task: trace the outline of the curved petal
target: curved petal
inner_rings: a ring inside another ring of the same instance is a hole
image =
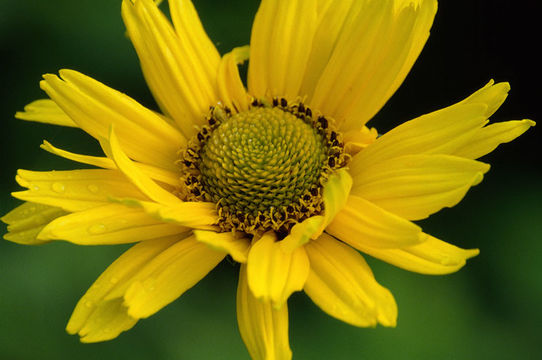
[[[25,106],[23,112],[17,112],[14,116],[18,119],[38,122],[69,127],[78,127],[78,125],[53,101],[49,99],[39,99]]]
[[[495,85],[491,82],[461,102],[403,123],[380,137],[376,141],[352,158],[349,164],[351,174],[355,178],[361,172],[372,164],[382,162],[398,156],[414,154],[452,154],[466,144],[468,144],[486,123],[487,119],[506,98],[509,87],[502,83]]]
[[[82,74],[71,70],[60,70],[61,79],[55,75],[47,74],[43,76],[44,80],[40,82],[41,87],[76,124],[96,139],[106,138],[112,123],[117,126],[120,140],[128,155],[134,160],[172,170],[176,170],[177,151],[186,144],[186,140],[177,129],[165,121],[159,116],[127,96],[110,88],[105,85]]]
[[[448,155],[434,155],[418,154],[416,155],[406,155],[370,165],[356,176],[352,194],[363,198],[388,211],[409,220],[418,220],[423,219],[445,207],[455,206],[465,195],[470,188],[480,182],[491,166],[480,162]]]
[[[326,232],[336,237],[357,249],[359,249],[364,246],[369,246],[377,248],[400,248],[417,244],[425,240],[426,235],[422,233],[421,228],[413,223],[389,212],[358,196],[351,195],[346,205],[341,212],[339,212],[330,225],[326,228]]]
[[[218,88],[221,99],[226,106],[238,112],[248,110],[249,104],[249,100],[248,95],[239,74],[238,65],[243,64],[249,57],[249,46],[244,46],[235,48],[229,53],[223,56],[218,72]]]
[[[199,230],[194,230],[193,232],[197,240],[208,245],[214,250],[228,253],[236,261],[240,263],[246,263],[250,246],[250,242],[248,238],[244,237],[238,233],[228,232],[218,233],[213,231]]]
[[[499,144],[510,142],[522,134],[537,123],[531,120],[517,120],[515,121],[509,121],[492,124],[479,129],[470,140],[469,142],[463,145],[454,151],[453,155],[459,156],[471,159],[476,159],[485,155],[493,151]]]
[[[150,241],[141,242],[133,246],[116,260],[102,273],[77,304],[70,318],[66,328],[67,332],[71,334],[79,333],[83,341],[91,342],[108,340],[116,337],[123,330],[119,328],[114,331],[105,331],[109,324],[100,324],[95,320],[100,318],[101,313],[106,312],[110,309],[116,309],[118,316],[124,315],[124,320],[128,321],[127,307],[121,307],[122,302],[122,297],[117,297],[109,301],[104,299],[112,290],[120,286],[126,286],[139,270],[154,258],[180,240],[178,235]]]
[[[81,211],[111,202],[115,198],[129,198],[141,200],[147,200],[144,194],[129,182],[123,174],[115,170],[90,169],[83,170],[39,172],[23,170],[18,170],[16,180],[20,185],[29,189],[29,190],[12,193],[12,196],[22,200],[57,207],[69,212]]]
[[[314,0],[295,1],[287,0],[263,0],[254,20],[250,44],[250,60],[248,72],[248,87],[251,94],[258,98],[279,96],[292,100],[299,96],[299,92],[311,51],[312,44],[318,20],[317,13],[318,1]]]
[[[248,255],[247,268],[247,277],[249,286],[252,293],[256,298],[266,302],[269,301],[277,309],[284,306],[289,296],[295,291],[300,291],[303,287],[309,272],[309,262],[304,247],[299,247],[291,252],[287,252],[282,249],[280,241],[276,241],[276,237],[274,232],[268,232],[253,244]]]
[[[67,214],[65,211],[59,208],[30,202],[26,202],[12,210],[7,214],[0,218],[1,221],[7,224],[7,233],[3,235],[3,239],[13,242],[25,245],[37,245],[49,242],[48,240],[38,239],[38,235],[48,223],[57,218]]]
[[[124,0],[122,4],[122,15],[130,38],[138,54],[146,81],[163,111],[173,119],[185,137],[190,139],[197,131],[193,125],[202,125],[205,121],[205,116],[210,106],[215,104],[218,100],[216,85],[216,76],[220,60],[218,53],[205,34],[190,0],[177,0],[170,2],[173,18],[176,24],[177,34],[164,15],[151,0]]]
[[[358,249],[374,257],[406,270],[429,275],[441,275],[456,272],[466,264],[466,260],[479,254],[479,249],[462,249],[433,237],[428,235],[427,240],[417,245],[412,246],[399,249],[380,249],[363,246],[358,247]]]
[[[352,185],[352,179],[347,170],[343,168],[331,174],[323,188],[324,212],[324,219],[320,228],[312,237],[313,239],[319,236],[323,232],[325,228],[335,217],[346,204]]]
[[[55,155],[77,162],[103,168],[116,170],[117,167],[113,160],[106,157],[101,157],[77,154],[60,149],[54,146],[47,141],[45,141],[39,146],[44,150]],[[153,179],[172,186],[178,186],[179,182],[179,174],[168,170],[141,163],[135,163],[135,165],[141,169],[146,175]]]
[[[257,300],[252,294],[248,286],[246,265],[242,264],[241,266],[237,291],[237,317],[240,334],[247,348],[250,355],[253,360],[287,360],[292,358],[292,354],[289,346],[288,333],[288,310],[286,304],[279,309],[274,308],[269,302]]]
[[[85,245],[123,244],[136,242],[184,233],[190,230],[190,228],[160,221],[152,217],[139,208],[128,207],[120,204],[109,204],[79,212],[74,213],[57,218],[44,227],[37,237],[41,240],[65,240],[76,244]]]
[[[186,291],[195,285],[223,260],[227,253],[213,250],[203,243],[197,241],[194,235],[178,242],[155,257],[142,268],[131,280],[127,286],[121,286],[117,288],[108,295],[109,299],[124,295],[124,305],[128,308],[127,314],[135,318],[145,318],[155,313],[165,306],[178,298]]]
[[[397,306],[392,295],[388,290],[377,283],[368,265],[363,258],[357,251],[325,234],[308,245],[306,249],[310,262],[311,270],[304,289],[307,294],[323,311],[340,320],[356,326],[375,326],[378,322],[385,326],[395,326],[397,315]]]
[[[344,20],[342,29],[334,43],[329,59],[318,80],[310,106],[337,120],[342,131],[359,128],[375,115],[401,84],[417,58],[427,40],[438,3],[434,0],[405,1],[399,0],[355,1]],[[337,17],[333,12],[330,16]]]
[[[108,143],[102,140],[101,144],[104,151],[108,156],[112,158],[120,171],[143,193],[151,199],[159,203],[170,205],[176,205],[182,202],[180,199],[157,184],[140,169],[136,165],[124,152],[116,135],[115,129],[111,126]]]

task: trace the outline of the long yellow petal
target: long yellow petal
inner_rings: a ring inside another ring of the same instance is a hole
[[[464,145],[469,143],[479,131],[487,122],[488,117],[500,106],[506,97],[509,87],[501,83],[495,85],[491,82],[464,100],[448,107],[419,117],[402,124],[378,138],[375,142],[353,157],[349,165],[354,180],[359,173],[372,164],[381,162],[399,156],[413,154],[453,154]]]
[[[378,322],[385,326],[395,326],[397,315],[397,306],[392,295],[388,290],[377,283],[368,265],[363,258],[357,251],[325,234],[308,245],[306,249],[311,265],[311,270],[304,289],[307,294],[323,311],[340,320],[356,326],[375,326]]]
[[[371,247],[359,246],[358,249],[374,257],[406,270],[429,275],[439,275],[452,273],[457,271],[466,264],[466,260],[479,254],[479,249],[462,249],[431,236],[427,236],[427,240],[417,245],[398,249],[379,249]]]
[[[445,207],[455,206],[465,195],[471,186],[478,184],[489,169],[489,165],[476,161],[448,155],[436,155],[418,154],[398,157],[376,164],[372,164],[357,175],[352,194],[363,198],[386,210],[409,220],[418,220],[423,219]]]
[[[389,212],[358,196],[351,195],[345,207],[337,215],[331,223],[326,229],[326,232],[336,237],[350,245],[359,249],[360,246],[371,246],[377,248],[400,248],[417,244],[425,240],[425,236],[422,232],[420,227],[411,222]]]
[[[248,95],[239,74],[238,66],[244,63],[249,58],[249,47],[246,46],[234,48],[230,53],[225,54],[222,59],[218,72],[218,90],[223,103],[231,109],[237,112],[248,110],[249,102]]]
[[[79,333],[86,325],[91,318],[102,305],[109,300],[103,300],[112,290],[120,286],[127,287],[133,277],[142,267],[171,246],[179,241],[181,237],[177,236],[171,236],[165,238],[141,242],[133,246],[116,260],[102,273],[77,304],[66,327],[67,332],[71,334]],[[95,327],[92,329],[87,328],[83,335],[92,337],[95,334],[100,335],[103,331],[105,327]],[[111,332],[109,339],[116,337],[119,333]],[[123,297],[117,297],[110,300],[121,299]],[[106,340],[104,337],[100,340]],[[126,315],[126,308],[124,312]]]
[[[117,169],[117,167],[113,160],[106,157],[99,157],[79,154],[60,149],[54,146],[47,141],[45,141],[39,146],[44,150],[55,155],[77,162],[94,166],[106,169]],[[150,165],[141,163],[135,163],[146,175],[153,179],[175,187],[179,185],[179,173]]]
[[[49,241],[36,237],[48,223],[57,218],[67,214],[66,212],[59,208],[30,202],[26,202],[12,210],[7,214],[3,216],[0,220],[8,225],[7,228],[8,232],[3,236],[5,240],[25,245],[36,245],[46,243]]]
[[[248,74],[248,82],[249,92],[257,98],[279,96],[292,100],[299,96],[299,92],[311,51],[313,39],[318,21],[317,12],[318,2],[314,0],[297,1],[285,0],[263,0],[254,20],[251,38],[250,60]]]
[[[174,119],[178,127],[186,138],[191,138],[197,131],[193,126],[203,124],[210,105],[214,105],[219,100],[216,87],[216,75],[220,59],[216,50],[213,51],[208,43],[199,45],[197,43],[204,40],[205,34],[189,0],[176,0],[170,4],[175,21],[178,25],[177,34],[167,19],[151,0],[124,0],[122,4],[122,15],[130,38],[140,59],[142,69],[147,82],[157,101],[164,112]]]
[[[225,252],[212,250],[207,245],[197,241],[194,235],[176,243],[154,258],[139,271],[132,279],[124,293],[124,305],[128,307],[128,314],[135,318],[145,318],[155,313],[168,304],[175,300],[196,284],[212,270],[226,256]],[[108,298],[113,298],[122,293],[122,286],[109,294]]]
[[[143,200],[148,199],[118,171],[114,170],[90,169],[83,170],[39,172],[23,170],[18,170],[16,179],[19,184],[29,190],[11,193],[14,197],[23,200],[61,208],[69,212],[81,211],[107,203],[116,198],[127,198]]]
[[[352,185],[352,179],[347,170],[343,168],[330,175],[323,189],[324,211],[324,219],[321,227],[312,237],[313,239],[318,237],[322,233],[324,229],[335,217],[346,204]]]
[[[29,121],[32,121],[50,124],[71,127],[78,127],[78,125],[53,101],[49,99],[39,99],[25,106],[23,112],[17,112],[14,116],[18,119]]]
[[[289,346],[288,331],[288,309],[286,304],[279,309],[274,308],[270,303],[256,299],[250,290],[247,281],[247,274],[246,265],[242,264],[241,266],[237,291],[237,317],[240,334],[247,348],[250,355],[253,360],[288,360],[292,358],[292,353]]]
[[[378,1],[358,1],[350,8],[329,60],[318,81],[310,106],[338,120],[340,127],[343,131],[355,129],[364,124],[379,110],[401,84],[418,56],[426,41],[436,12],[437,4],[436,0],[408,1],[382,0]]]
[[[118,200],[125,205],[136,207],[140,207],[147,213],[159,219],[164,222],[169,222],[184,226],[207,230],[216,230],[212,225],[216,224],[218,220],[218,216],[216,212],[216,204],[208,202],[180,202],[174,205],[165,205],[157,203],[145,201],[140,201],[133,199]]]
[[[247,269],[248,283],[253,295],[258,299],[265,301],[270,301],[274,308],[278,308],[283,307],[289,296],[295,291],[300,291],[303,287],[309,272],[309,262],[304,247],[298,247],[294,251],[290,252],[283,251],[280,242],[276,241],[276,238],[273,232],[268,232],[253,244],[248,255]]]
[[[116,130],[111,126],[108,143],[103,140],[101,144],[105,153],[112,158],[120,171],[143,193],[151,199],[159,203],[170,205],[175,205],[182,202],[179,198],[163,188],[156,183],[139,168],[136,165],[124,152],[116,135]]]
[[[43,90],[84,130],[96,139],[107,138],[111,124],[115,124],[118,129],[120,141],[130,157],[137,161],[161,167],[166,169],[175,170],[178,150],[186,144],[186,140],[177,129],[155,113],[141,105],[129,97],[91,78],[72,70],[60,70],[61,79],[55,75],[48,74],[44,75],[44,79],[40,84]]]
[[[499,144],[510,142],[522,134],[537,123],[531,120],[517,120],[515,121],[509,121],[491,124],[479,129],[471,139],[470,141],[454,151],[453,155],[459,156],[471,159],[476,159],[485,155],[493,151]]]
[[[194,230],[193,232],[197,240],[206,244],[214,250],[228,253],[236,261],[240,263],[246,263],[250,246],[250,240],[239,233],[228,232],[218,233],[213,231],[199,230]]]
[[[38,236],[39,240],[65,240],[76,244],[85,245],[119,244],[130,243],[184,233],[190,230],[190,228],[160,221],[149,215],[140,208],[129,207],[119,204],[109,204],[60,217],[46,225]]]

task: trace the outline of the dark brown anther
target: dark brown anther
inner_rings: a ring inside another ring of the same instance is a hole
[[[192,164],[192,162],[188,160],[184,160],[183,162],[185,166],[190,167]]]
[[[231,115],[232,112],[230,108],[229,107],[225,107],[224,110],[225,111],[227,115]]]
[[[279,102],[277,98],[273,98],[272,102],[274,107],[278,106]]]
[[[197,138],[200,142],[204,140],[204,136],[200,133],[198,133],[197,136]]]
[[[319,116],[318,119],[318,121],[323,129],[326,129],[328,126],[328,122],[326,118],[322,116]]]
[[[306,108],[305,112],[308,117],[312,117],[312,112],[310,108]]]
[[[211,125],[211,126],[215,124],[216,122],[217,121],[213,118],[210,118],[208,121],[209,125]]]
[[[336,138],[335,140],[333,140],[332,146],[339,146],[339,142]]]
[[[286,99],[285,98],[281,98],[280,101],[280,105],[283,107],[287,107],[288,105],[288,103]]]
[[[201,132],[202,132],[203,135],[207,135],[208,132],[206,128],[203,128]]]
[[[259,219],[261,223],[262,221],[262,224],[265,220],[267,218],[263,215],[259,215]]]
[[[308,195],[304,195],[303,200],[308,201],[311,199],[311,196],[307,194]]]
[[[305,206],[302,206],[300,210],[302,213],[306,213],[310,210]]]
[[[287,209],[286,209],[288,213],[293,213],[294,209],[290,204],[288,207],[287,205]]]
[[[330,135],[330,140],[333,141],[337,139],[337,133],[334,131],[332,131]]]
[[[259,106],[259,103],[257,99],[254,99],[251,104],[251,105],[255,107]]]
[[[328,163],[329,167],[333,168],[335,165],[335,159],[332,157],[331,156],[328,160]]]
[[[313,188],[309,191],[311,191],[311,195],[313,196],[317,196],[318,194],[318,190],[317,188]]]
[[[288,236],[288,229],[286,227],[282,226],[276,232],[276,233],[278,240],[282,240],[283,239],[287,236]]]
[[[192,193],[196,196],[200,196],[201,194],[200,190],[198,188],[194,188],[193,190],[192,188]]]
[[[304,103],[300,103],[298,107],[298,111],[302,113],[305,112],[305,108],[303,104]]]
[[[190,185],[192,183],[190,178],[188,178],[185,180],[185,184],[187,185]]]

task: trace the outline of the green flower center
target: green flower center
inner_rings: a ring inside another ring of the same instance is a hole
[[[333,130],[332,121],[321,115],[317,116],[301,102],[290,104],[284,99],[274,98],[270,104],[255,99],[248,110],[234,114],[226,107],[212,107],[207,119],[208,125],[203,126],[181,154],[181,181],[183,185],[178,192],[182,200],[214,202],[217,206],[218,224],[222,231],[240,231],[250,234],[256,234],[273,229],[281,236],[286,236],[295,224],[321,212],[325,209],[322,194],[323,185],[331,172],[346,165],[349,157],[344,151],[341,135]]]
[[[327,148],[323,136],[312,126],[290,113],[277,108],[265,108],[261,107],[233,115],[214,130],[200,152],[201,160],[199,167],[203,188],[213,202],[218,203],[226,210],[230,212],[249,214],[255,217],[261,214],[286,207],[295,203],[312,187],[317,186],[321,171],[327,156]]]

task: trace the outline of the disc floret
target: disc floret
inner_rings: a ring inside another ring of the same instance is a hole
[[[302,103],[288,104],[285,99],[273,99],[271,104],[267,105],[255,100],[248,111],[232,114],[229,109],[221,107],[212,108],[208,117],[208,124],[200,130],[183,153],[180,163],[183,168],[183,181],[188,190],[187,200],[215,202],[219,215],[219,225],[223,231],[237,230],[252,234],[272,229],[285,236],[294,224],[323,211],[322,187],[331,171],[345,165],[347,160],[339,134],[331,129],[329,120],[322,116],[314,116],[311,110]]]

